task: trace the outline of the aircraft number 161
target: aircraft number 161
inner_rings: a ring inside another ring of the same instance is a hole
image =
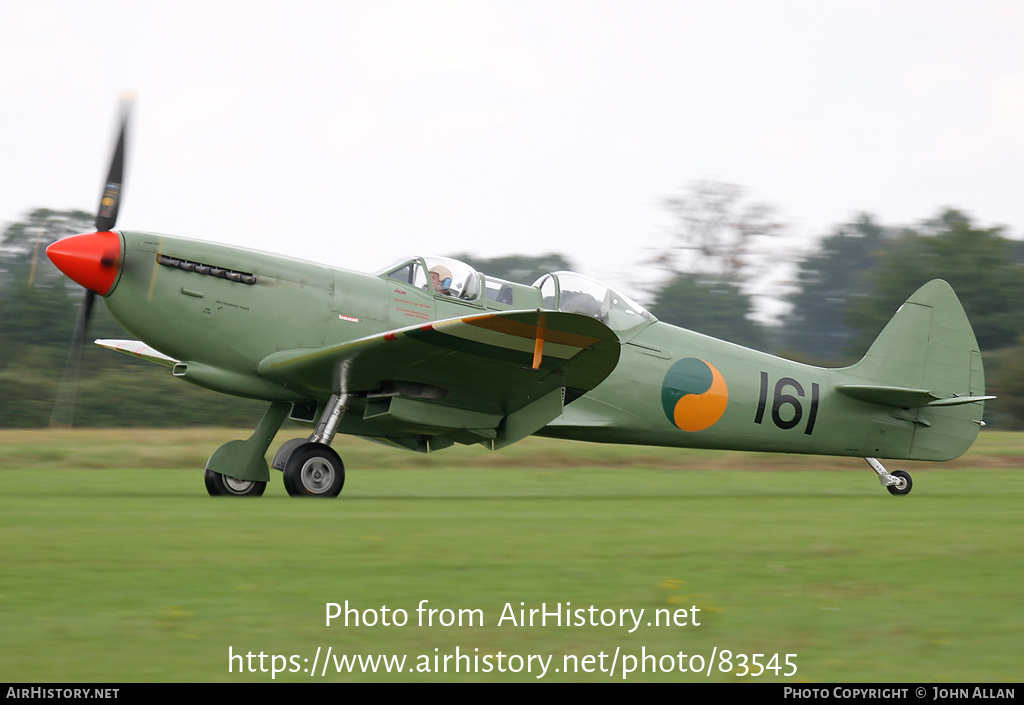
[[[805,389],[798,381],[790,377],[780,377],[775,384],[771,402],[771,421],[780,429],[787,430],[797,427],[803,419],[804,409]],[[762,371],[760,375],[760,394],[754,421],[757,425],[763,423],[768,404],[769,390],[769,373]],[[819,383],[811,383],[810,398],[810,405],[804,433],[808,435],[812,434],[815,424],[819,402],[820,390]]]

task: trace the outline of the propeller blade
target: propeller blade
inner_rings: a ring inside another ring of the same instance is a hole
[[[35,243],[28,281],[28,287],[34,287],[34,280],[37,268],[37,263],[40,244],[45,228],[41,225],[37,230]]]
[[[116,224],[122,192],[124,176],[124,159],[127,128],[133,101],[129,98],[122,99],[120,130],[103,191],[95,222],[96,230],[101,232],[112,230]]]
[[[47,254],[60,270],[86,289],[80,308],[73,335],[68,356],[50,422],[51,426],[71,426],[73,422],[81,360],[88,333],[88,327],[97,293],[107,295],[115,283],[121,256],[119,235],[111,232],[116,224],[124,179],[125,152],[129,118],[134,99],[132,95],[122,95],[120,128],[95,221],[97,232],[74,236],[58,241],[47,248]]]
[[[73,423],[78,386],[80,364],[87,336],[88,327],[96,295],[92,290],[86,290],[80,308],[72,338],[67,360],[50,420],[50,427],[71,427]]]

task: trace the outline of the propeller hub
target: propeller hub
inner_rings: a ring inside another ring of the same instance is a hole
[[[84,288],[104,296],[111,291],[116,281],[121,259],[121,238],[116,232],[105,231],[75,235],[56,241],[47,248],[46,253],[49,258],[60,271]]]

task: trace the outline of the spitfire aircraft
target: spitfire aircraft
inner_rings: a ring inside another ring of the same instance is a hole
[[[432,452],[457,444],[481,444],[494,451],[531,435],[598,442],[863,457],[892,495],[908,494],[913,482],[905,471],[889,472],[876,458],[948,461],[970,447],[983,422],[984,374],[976,337],[952,288],[940,279],[925,284],[902,305],[860,361],[846,368],[821,368],[790,361],[666,324],[620,292],[574,272],[553,272],[529,286],[490,277],[459,261],[438,257],[409,257],[370,275],[230,246],[115,228],[123,178],[125,116],[93,232],[62,238],[47,249],[48,258],[66,275],[86,289],[75,338],[82,343],[95,295],[138,341],[97,340],[98,344],[169,367],[172,375],[210,390],[266,401],[268,406],[251,437],[226,443],[210,456],[204,478],[210,495],[261,495],[270,479],[270,467],[283,472],[284,487],[291,496],[338,496],[344,482],[344,465],[330,443],[341,432],[415,451]],[[268,467],[266,453],[285,418],[312,429],[310,436],[284,442]]]

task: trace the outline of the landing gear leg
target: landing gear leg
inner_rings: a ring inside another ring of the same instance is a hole
[[[270,405],[250,438],[244,441],[239,440],[231,441],[218,448],[207,462],[205,480],[208,493],[213,496],[262,496],[269,478],[269,471],[265,458],[268,447],[288,414],[290,403],[276,402]]]
[[[892,495],[906,495],[912,490],[912,479],[908,472],[901,470],[896,470],[890,474],[880,462],[875,458],[865,456],[865,460],[878,475],[881,483]]]
[[[336,497],[343,487],[345,477],[344,466],[339,456],[330,446],[339,424],[349,404],[350,396],[346,391],[331,396],[321,416],[316,429],[307,441],[302,442],[298,439],[286,443],[275,457],[273,464],[283,470],[285,489],[292,496]]]

